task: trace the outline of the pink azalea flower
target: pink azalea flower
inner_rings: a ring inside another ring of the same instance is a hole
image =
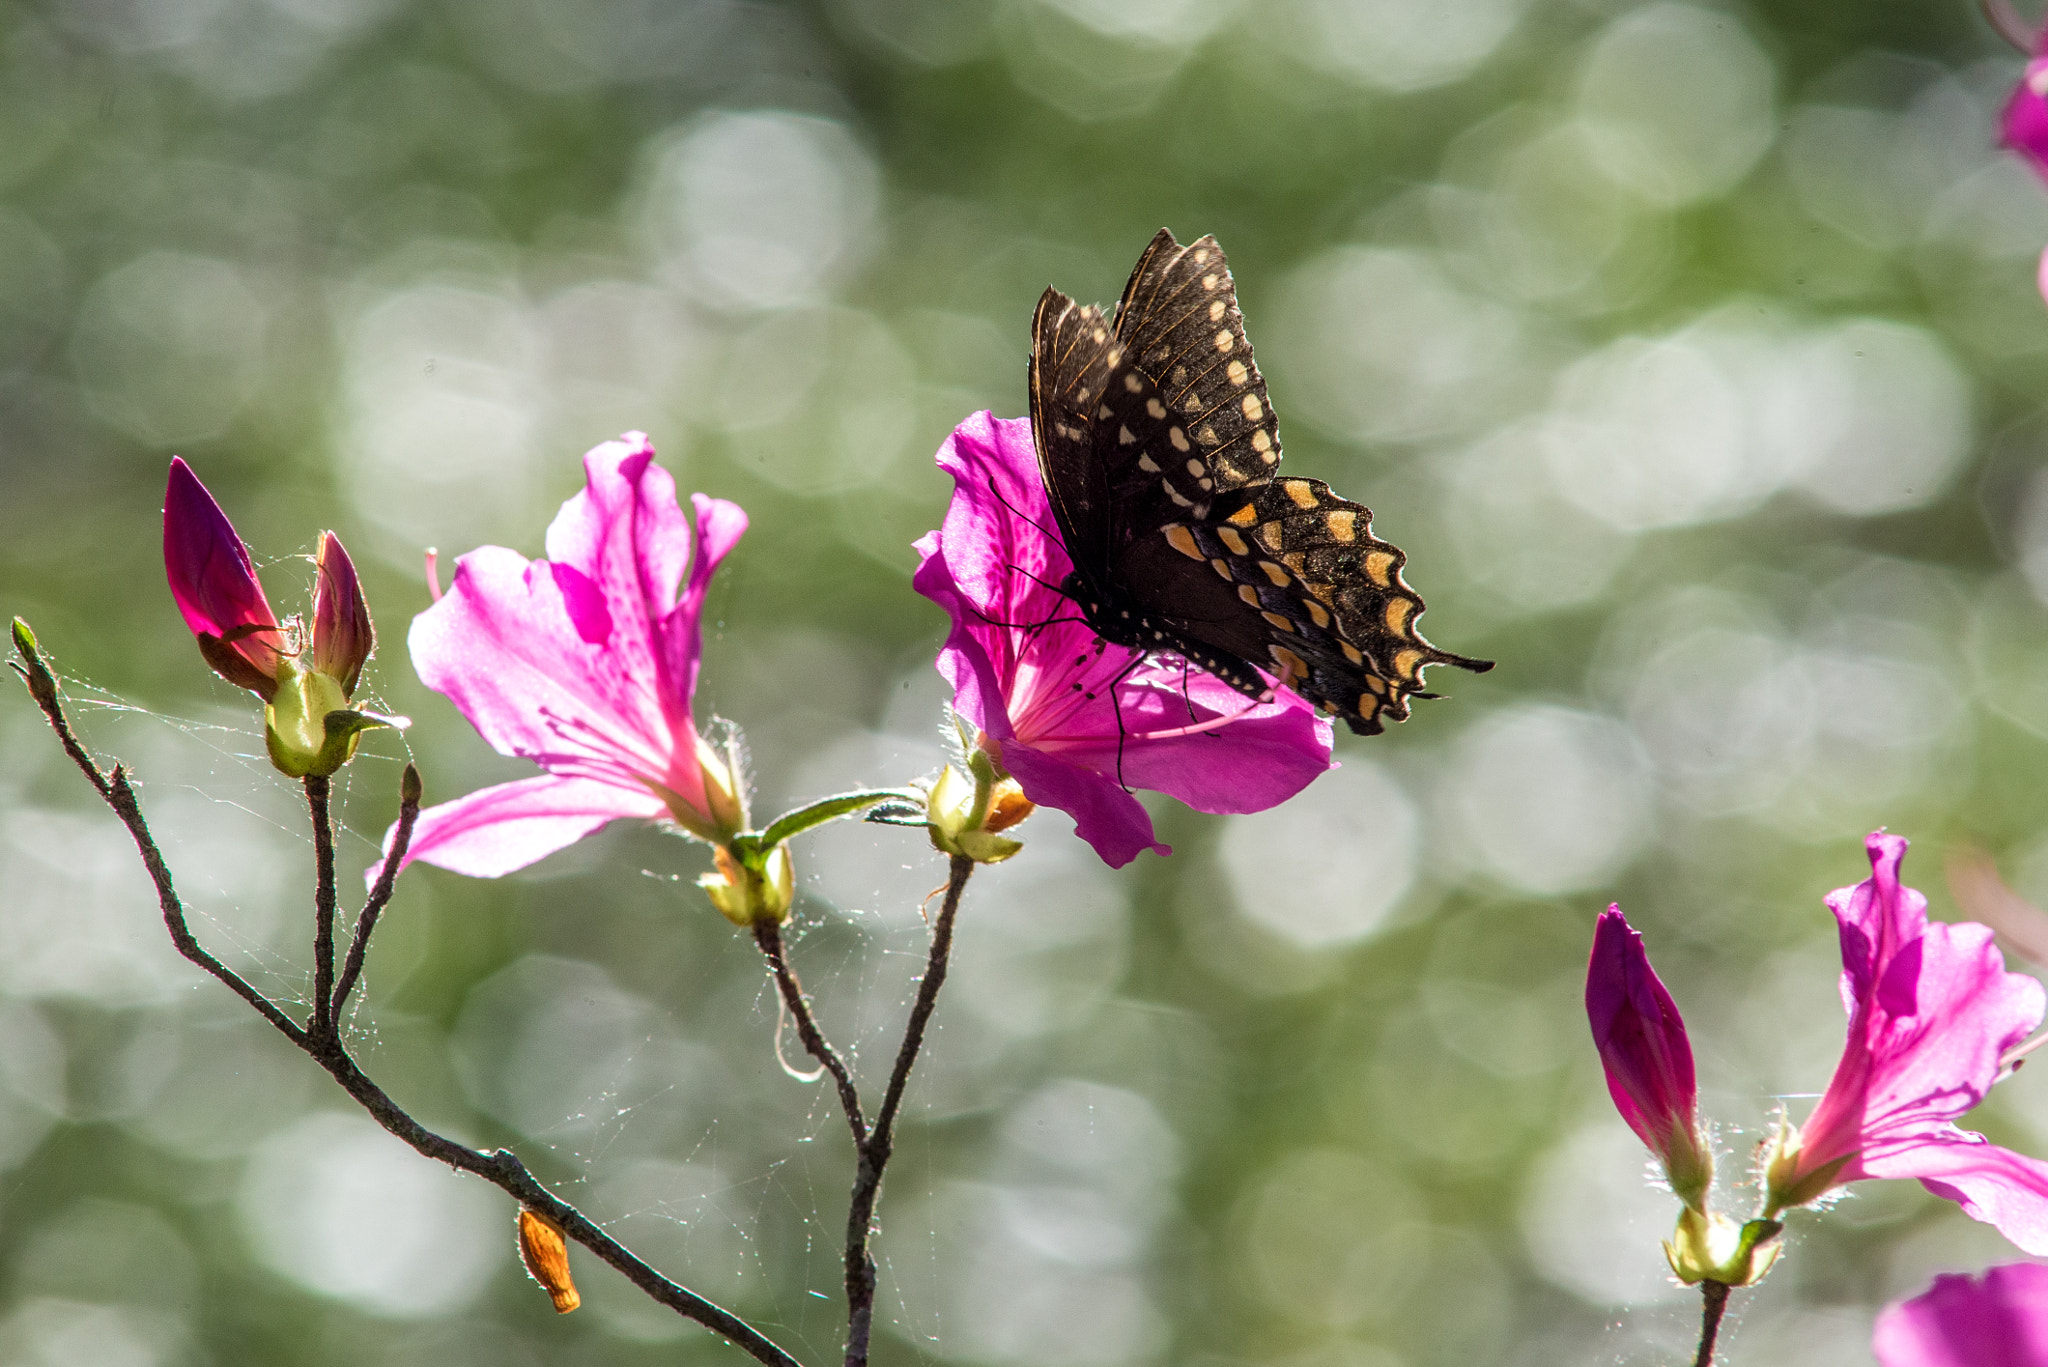
[[[1898,881],[1906,840],[1878,831],[1866,840],[1873,876],[1826,898],[1839,923],[1844,968],[1840,991],[1850,1018],[1845,1050],[1827,1090],[1800,1132],[1781,1135],[1766,1164],[1767,1214],[1813,1201],[1833,1187],[1866,1178],[1917,1178],[1933,1193],[1956,1201],[1968,1215],[1993,1225],[2028,1253],[2048,1253],[2048,1166],[1957,1127],[1952,1121],[1981,1102],[2019,1045],[2042,1023],[2044,988],[2031,977],[2006,971],[1990,929],[1972,922],[1929,923],[1924,896]]]
[[[484,546],[461,557],[449,592],[414,619],[408,640],[415,668],[426,685],[448,696],[493,749],[539,763],[545,774],[480,790],[421,812],[407,856],[471,876],[494,877],[526,866],[619,818],[666,818],[714,844],[744,825],[732,773],[695,727],[690,709],[700,660],[700,615],[714,570],[747,528],[746,514],[733,503],[694,494],[696,547],[669,474],[658,465],[645,435],[630,433],[585,455],[586,489],[565,503],[546,534],[547,559],[532,561],[505,547]]]
[[[1617,905],[1599,916],[1584,989],[1587,1012],[1612,1099],[1624,1120],[1663,1165],[1675,1193],[1692,1209],[1702,1209],[1713,1172],[1710,1148],[1699,1130],[1694,1064],[1686,1031],[1674,1001],[1650,965],[1639,934],[1631,928]]]
[[[954,708],[981,731],[983,746],[1034,803],[1060,808],[1075,817],[1078,831],[1112,867],[1121,867],[1147,848],[1166,854],[1143,807],[1124,785],[1162,791],[1205,813],[1262,811],[1291,797],[1330,766],[1331,725],[1291,691],[1245,710],[1248,699],[1207,674],[1171,660],[1150,658],[1132,671],[1129,651],[1105,648],[1056,589],[1070,571],[1039,472],[1028,419],[997,420],[984,411],[963,422],[939,449],[938,460],[957,485],[942,528],[916,543],[921,560],[912,585],[950,613],[954,623],[937,665],[955,690]],[[1213,730],[1190,732],[1189,727],[1242,712],[1241,717]]]
[[[2044,178],[2048,180],[2048,52],[2044,52],[2044,43],[2048,43],[2048,32],[2034,44],[2034,54],[2006,106],[2001,121],[2001,143],[2019,154]],[[2048,252],[2044,252],[2037,274],[2037,283],[2048,298]]]
[[[2021,1263],[1989,1268],[1980,1279],[1954,1274],[1936,1276],[1929,1290],[1917,1297],[1888,1306],[1876,1320],[1872,1347],[1880,1367],[2048,1367],[2048,1265]]]

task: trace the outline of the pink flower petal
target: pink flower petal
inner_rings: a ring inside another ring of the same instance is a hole
[[[497,877],[529,865],[598,830],[612,820],[629,817],[652,819],[662,816],[667,808],[651,791],[643,790],[638,799],[629,789],[606,783],[544,775],[485,788],[421,811],[403,866],[420,860],[470,877]],[[366,882],[373,883],[382,868],[381,861],[366,873]],[[387,831],[383,847],[388,853],[396,831],[395,823]]]
[[[1979,1280],[1963,1275],[1938,1275],[1929,1290],[1916,1298],[1890,1305],[1877,1317],[1872,1346],[1880,1367],[2048,1367],[2048,1266],[2021,1263],[1989,1268]]]

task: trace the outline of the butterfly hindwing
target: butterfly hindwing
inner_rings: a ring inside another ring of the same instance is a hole
[[[1067,590],[1103,639],[1134,648],[1177,652],[1252,697],[1269,687],[1258,671],[1287,676],[1296,690],[1364,735],[1380,732],[1383,718],[1405,719],[1428,664],[1447,663],[1481,672],[1492,665],[1437,650],[1414,629],[1424,603],[1402,578],[1403,553],[1371,534],[1369,509],[1338,496],[1319,480],[1277,477],[1280,454],[1277,421],[1252,355],[1226,259],[1212,236],[1182,247],[1163,229],[1138,259],[1111,326],[1095,311],[1049,289],[1033,322],[1032,415],[1042,472],[1075,568]]]

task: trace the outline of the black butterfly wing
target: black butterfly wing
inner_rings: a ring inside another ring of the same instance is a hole
[[[1210,520],[1165,525],[1158,537],[1134,544],[1122,561],[1123,572],[1141,583],[1181,585],[1185,603],[1201,605],[1171,623],[1182,634],[1232,650],[1274,672],[1287,671],[1297,691],[1363,734],[1379,734],[1383,718],[1400,721],[1409,715],[1409,699],[1423,694],[1423,670],[1431,664],[1451,664],[1483,673],[1492,664],[1439,650],[1414,627],[1423,601],[1403,580],[1404,553],[1371,533],[1369,509],[1336,495],[1320,480],[1284,478],[1251,485],[1216,505]],[[1234,596],[1234,616],[1219,612],[1216,584]]]
[[[1089,582],[1099,585],[1107,571],[1113,514],[1110,470],[1095,457],[1096,411],[1121,349],[1099,309],[1076,304],[1071,298],[1049,287],[1041,298],[1034,316],[1029,388],[1034,444],[1052,508],[1071,560]]]
[[[1423,600],[1401,579],[1402,552],[1371,534],[1369,509],[1336,496],[1322,481],[1274,478],[1281,454],[1275,418],[1243,324],[1226,258],[1212,236],[1182,247],[1163,229],[1142,254],[1126,286],[1111,333],[1097,312],[1049,290],[1034,321],[1032,409],[1040,462],[1071,556],[1125,645],[1157,640],[1254,697],[1266,687],[1251,666],[1289,674],[1297,691],[1365,735],[1383,730],[1381,717],[1405,718],[1429,664],[1448,663],[1482,672],[1492,664],[1439,651],[1415,631]]]

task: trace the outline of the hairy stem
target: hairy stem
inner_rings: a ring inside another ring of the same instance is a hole
[[[1730,1290],[1728,1285],[1710,1280],[1701,1282],[1703,1305],[1701,1334],[1694,1367],[1712,1367],[1716,1342]]]
[[[306,1028],[309,1034],[320,1039],[334,1034],[334,1020],[331,1005],[334,983],[334,932],[337,896],[332,818],[330,810],[330,779],[325,776],[308,776],[303,780],[313,829],[316,873],[313,1001]]]
[[[753,926],[755,939],[770,966],[784,1005],[794,1021],[806,1050],[831,1074],[857,1150],[864,1148],[868,1140],[868,1126],[854,1082],[846,1065],[821,1032],[798,980],[788,962],[778,923],[762,920]]]
[[[331,1028],[320,1034],[321,1021],[333,1022],[328,996],[316,996],[309,1031],[201,946],[191,932],[169,870],[151,834],[125,770],[117,766],[110,777],[102,772],[80,744],[61,708],[53,676],[32,648],[19,648],[26,665],[21,672],[65,750],[127,828],[156,889],[167,930],[180,953],[235,992],[276,1029],[329,1073],[380,1125],[423,1155],[487,1180],[521,1203],[553,1218],[571,1238],[614,1267],[651,1298],[718,1333],[766,1367],[801,1367],[797,1360],[746,1321],[662,1275],[541,1184],[509,1150],[477,1151],[432,1131],[417,1122],[361,1071]],[[332,856],[330,831],[320,884],[328,892],[327,968],[331,975]],[[324,779],[322,795],[316,801],[309,781],[308,793],[317,831],[326,830]],[[408,829],[386,871],[393,878]],[[416,788],[409,801],[416,817]],[[383,906],[373,891],[371,903]]]
[[[856,1175],[850,1200],[845,1253],[845,1271],[849,1308],[849,1329],[845,1367],[867,1367],[877,1270],[867,1246],[882,1178],[893,1151],[893,1127],[947,972],[955,918],[968,879],[976,865],[971,858],[956,854],[951,861],[945,899],[932,931],[927,967],[922,977],[881,1106],[867,1141],[860,1146]]]

